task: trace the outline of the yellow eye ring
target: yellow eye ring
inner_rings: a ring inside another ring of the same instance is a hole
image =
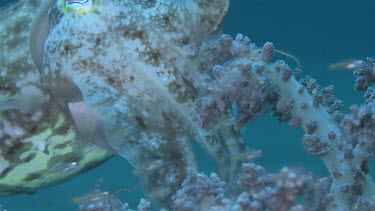
[[[63,0],[63,10],[66,12],[86,12],[93,8],[94,4],[95,4],[95,0]]]

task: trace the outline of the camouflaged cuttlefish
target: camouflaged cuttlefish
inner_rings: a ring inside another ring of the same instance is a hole
[[[2,114],[1,130],[0,191],[27,190],[30,183],[34,188],[65,179],[108,158],[111,154],[91,145],[93,144],[125,158],[136,168],[146,194],[157,197],[153,199],[164,206],[168,206],[170,198],[178,189],[188,173],[197,171],[196,161],[189,141],[196,141],[217,162],[222,176],[228,180],[234,168],[230,157],[243,151],[242,139],[230,130],[221,130],[219,135],[214,131],[205,130],[196,120],[194,100],[205,93],[207,81],[212,81],[211,76],[198,68],[194,58],[202,38],[213,34],[218,30],[229,7],[229,0],[117,0],[77,1],[24,0],[1,11],[1,28],[0,98]],[[69,169],[68,174],[60,174],[64,167]]]

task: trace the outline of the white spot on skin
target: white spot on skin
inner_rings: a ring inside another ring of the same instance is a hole
[[[47,141],[45,140],[40,140],[36,142],[35,141],[33,148],[34,149],[41,152],[47,154],[48,156],[49,152],[48,147],[50,143],[49,143],[48,139]]]

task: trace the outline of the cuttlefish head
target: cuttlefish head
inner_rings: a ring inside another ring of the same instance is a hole
[[[30,37],[29,41],[30,45],[30,50],[32,58],[38,70],[41,71],[43,60],[44,44],[49,33],[51,29],[51,25],[57,23],[60,16],[65,15],[62,13],[73,13],[71,12],[80,13],[84,13],[89,11],[93,8],[94,4],[94,0],[63,0],[59,2],[47,1],[40,10],[38,15],[35,19],[31,29]]]
[[[68,13],[76,13],[77,15],[88,12],[94,7],[94,0],[64,0],[59,2],[51,1],[47,1],[40,10],[39,14],[32,25],[29,41],[30,53],[34,63],[39,72],[43,75],[46,82],[50,90],[61,107],[65,109],[70,115],[75,125],[77,131],[88,141],[110,152],[114,153],[113,148],[108,145],[105,140],[104,120],[92,109],[86,106],[83,102],[83,98],[81,92],[78,88],[72,81],[67,79],[62,76],[57,79],[50,80],[50,75],[44,73],[43,67],[44,61],[44,53],[45,43],[53,25],[56,25],[59,21],[61,17]]]
[[[48,1],[44,4],[34,22],[31,29],[29,41],[30,53],[34,63],[39,72],[44,76],[49,87],[54,95],[59,97],[56,99],[61,106],[65,108],[67,103],[67,102],[82,101],[82,96],[79,90],[71,81],[64,78],[63,77],[58,80],[54,80],[50,84],[49,76],[44,74],[43,68],[44,52],[44,48],[46,40],[51,30],[52,26],[57,24],[59,20],[65,13],[70,12],[84,12],[92,8],[93,4],[93,0],[78,1],[78,0],[66,0],[55,3],[55,1]]]

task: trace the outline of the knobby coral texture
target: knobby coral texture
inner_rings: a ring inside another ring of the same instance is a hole
[[[251,164],[243,164],[240,178],[237,182],[238,190],[245,189],[238,197],[235,203],[237,208],[256,210],[315,210],[323,208],[330,210],[370,210],[375,208],[375,185],[369,173],[368,160],[374,156],[373,152],[375,147],[374,136],[374,128],[375,108],[373,83],[375,79],[374,69],[375,59],[368,58],[366,65],[354,72],[357,77],[355,88],[359,91],[365,91],[365,102],[361,105],[352,106],[352,113],[346,114],[340,112],[341,102],[333,96],[333,86],[320,87],[312,77],[300,78],[300,70],[293,71],[284,61],[278,61],[271,63],[274,50],[272,43],[266,43],[262,48],[258,48],[246,37],[240,34],[233,40],[229,35],[222,35],[220,38],[203,43],[200,49],[200,54],[205,55],[200,65],[203,71],[207,71],[214,79],[206,85],[206,92],[196,100],[199,115],[198,120],[203,128],[209,127],[220,120],[222,114],[235,105],[237,106],[236,121],[231,129],[237,130],[251,119],[265,113],[266,108],[272,108],[270,112],[281,122],[289,122],[290,127],[302,127],[306,133],[302,138],[302,144],[308,154],[320,157],[326,166],[331,176],[327,178],[318,179],[311,175],[306,176],[306,172],[285,168],[275,175],[266,175],[262,167]],[[185,187],[173,197],[181,197],[190,198],[185,205],[181,200],[174,200],[176,207],[188,207],[194,202],[199,202],[200,206],[228,206],[228,201],[223,199],[222,192],[214,191],[207,197],[202,197],[198,194],[188,194]],[[185,180],[184,185],[190,185],[192,178]],[[296,195],[304,196],[306,200],[301,201]],[[293,77],[293,72],[299,73]],[[203,177],[195,175],[196,179]],[[212,196],[216,197],[217,201],[213,200]],[[211,179],[211,183],[218,180]]]
[[[246,163],[242,165],[243,170],[237,182],[239,186],[237,195],[229,193],[225,194],[225,182],[221,181],[216,174],[211,174],[210,177],[200,173],[189,175],[182,185],[182,189],[177,192],[172,198],[175,210],[270,210],[317,210],[323,208],[322,200],[327,187],[328,181],[324,179],[318,180],[308,173],[300,169],[290,169],[285,167],[275,174],[267,174],[263,167],[250,163]]]

